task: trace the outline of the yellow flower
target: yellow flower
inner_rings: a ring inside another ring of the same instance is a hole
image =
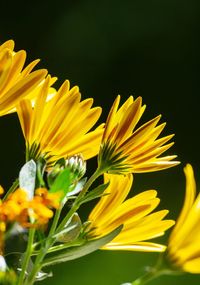
[[[128,174],[127,176],[107,174],[104,174],[105,183],[111,181],[105,193],[106,195],[102,197],[89,216],[89,221],[91,221],[89,235],[91,237],[100,237],[105,235],[112,231],[119,226],[123,224],[123,228],[119,235],[113,239],[110,243],[106,244],[102,249],[117,250],[150,251],[165,251],[165,246],[147,241],[148,240],[163,235],[165,230],[173,225],[175,221],[169,220],[163,220],[163,219],[169,211],[164,210],[153,213],[151,213],[157,206],[160,200],[156,197],[157,193],[155,190],[149,190],[141,193],[129,199],[125,200],[131,189],[133,178],[132,174]]]
[[[185,199],[183,207],[176,224],[170,236],[169,240],[169,244],[167,250],[167,255],[172,264],[179,270],[191,273],[200,273],[200,210],[200,192],[196,198],[196,185],[193,170],[191,165],[187,164],[184,170],[186,178],[186,190]]]
[[[47,70],[39,70],[31,72],[39,60],[36,60],[31,63],[25,68],[24,67],[25,62],[26,58],[26,53],[23,49],[17,52],[14,51],[14,41],[10,40],[0,46],[0,116],[4,115],[11,112],[15,111],[15,107],[19,100],[25,97],[30,95],[30,94],[42,81],[47,74]]]
[[[165,126],[165,123],[156,126],[161,116],[155,118],[142,125],[141,127],[135,130],[136,126],[142,115],[145,109],[145,105],[142,107],[142,98],[138,97],[135,101],[131,95],[118,111],[118,108],[120,101],[120,96],[117,97],[111,109],[107,119],[101,145],[99,157],[99,167],[110,173],[127,173],[129,172],[136,173],[156,171],[168,168],[176,165],[180,162],[172,161],[176,156],[176,155],[160,157],[161,154],[171,147],[174,143],[164,144],[174,136],[172,134],[159,139],[157,138]]]
[[[27,99],[22,100],[17,107],[17,110],[24,136],[25,137],[29,154],[29,158],[36,158],[42,154],[47,156],[49,164],[51,164],[63,157],[72,156],[81,152],[85,160],[86,160],[94,156],[98,153],[103,130],[101,126],[93,131],[89,132],[98,119],[101,113],[101,107],[91,108],[94,99],[88,99],[81,101],[81,96],[77,85],[70,90],[69,81],[65,81],[58,91],[54,95],[50,100],[47,100],[50,91],[51,80],[48,76],[38,91],[37,98],[34,107],[32,107],[31,101]]]

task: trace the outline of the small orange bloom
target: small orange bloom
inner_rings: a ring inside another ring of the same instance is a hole
[[[36,190],[35,195],[32,200],[28,200],[27,193],[22,189],[18,189],[10,195],[8,197],[5,201],[1,201],[0,208],[0,231],[3,232],[6,230],[6,224],[9,223],[16,222],[20,223],[24,227],[31,227],[40,226],[44,224],[48,223],[49,219],[53,217],[53,212],[52,208],[59,208],[60,194],[56,193],[48,193],[48,190],[44,188],[40,188]]]

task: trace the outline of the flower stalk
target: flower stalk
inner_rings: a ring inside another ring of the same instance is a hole
[[[27,248],[22,261],[22,266],[21,270],[17,283],[17,285],[22,285],[24,284],[24,280],[26,277],[27,273],[27,269],[31,256],[32,253],[34,240],[35,230],[34,228],[33,228],[29,230],[29,235],[28,239]]]
[[[103,174],[104,170],[99,168],[98,168],[88,180],[85,185],[81,192],[80,192],[73,205],[67,214],[58,227],[56,231],[57,234],[65,225],[73,215],[79,208],[81,204],[82,200],[90,187],[97,178]]]
[[[184,273],[182,272],[171,267],[171,266],[166,259],[166,256],[163,254],[161,254],[158,259],[157,264],[156,263],[155,267],[148,267],[147,273],[138,278],[129,284],[129,283],[126,285],[144,285],[157,278],[163,275],[180,275]]]
[[[5,194],[2,200],[6,200],[8,198],[11,193],[12,193],[18,188],[19,184],[19,179],[17,178],[13,183],[9,189]]]

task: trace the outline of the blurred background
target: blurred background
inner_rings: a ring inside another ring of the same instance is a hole
[[[93,97],[95,106],[99,105],[103,107],[103,114],[100,121],[105,121],[108,112],[117,94],[121,94],[124,102],[129,95],[142,96],[147,108],[143,117],[144,122],[162,113],[161,122],[167,122],[164,134],[175,133],[175,145],[169,150],[167,154],[177,154],[182,164],[176,168],[156,173],[135,175],[133,194],[148,189],[157,189],[161,200],[160,208],[170,209],[169,218],[176,218],[183,202],[185,181],[182,169],[188,161],[194,166],[197,182],[200,181],[200,158],[199,147],[200,143],[199,122],[200,86],[199,82],[200,74],[200,2],[196,0],[123,0],[109,0],[105,1],[79,0],[68,1],[61,0],[53,1],[14,1],[1,3],[0,32],[0,42],[13,38],[17,44],[15,50],[25,49],[28,55],[27,63],[36,58],[41,58],[40,68],[48,68],[50,74],[58,77],[57,87],[61,84],[64,79],[69,79],[72,85],[79,85],[83,98]],[[49,269],[53,271],[53,277],[40,283],[46,285],[61,284],[88,285],[118,285],[126,281],[131,281],[143,273],[146,265],[153,265],[157,258],[157,254],[146,253],[98,251],[90,255],[71,262],[62,264]],[[5,188],[11,185],[24,161],[24,142],[16,115],[0,118],[1,142],[1,164],[0,181]],[[161,284],[165,285],[180,284],[199,284],[200,276],[188,275],[178,277],[163,277],[148,284]],[[86,216],[90,209],[90,205],[86,205],[81,212]],[[88,163],[88,167],[94,168],[96,164],[96,159]]]

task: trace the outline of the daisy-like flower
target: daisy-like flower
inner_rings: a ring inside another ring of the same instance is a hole
[[[107,174],[104,174],[105,183],[110,182],[110,183],[105,193],[106,195],[102,197],[89,216],[90,225],[88,234],[90,238],[101,237],[111,232],[119,226],[123,224],[122,230],[117,237],[116,237],[109,243],[104,246],[103,249],[114,250],[148,251],[152,251],[161,252],[165,250],[165,246],[157,243],[150,242],[147,240],[163,235],[165,231],[173,225],[175,221],[169,220],[162,220],[168,212],[167,210],[163,210],[156,212],[150,213],[156,208],[160,200],[156,197],[158,193],[154,190],[149,190],[141,193],[129,199],[125,200],[131,189],[133,178],[132,174],[128,174],[127,176]]]
[[[19,100],[29,95],[42,81],[46,75],[47,71],[43,69],[31,72],[32,70],[39,61],[39,60],[32,61],[25,69],[24,66],[26,58],[26,53],[23,49],[17,52],[14,51],[14,41],[10,40],[0,46],[0,117],[8,113],[15,111],[15,107]]]
[[[187,164],[184,170],[186,178],[186,191],[184,204],[181,212],[174,228],[170,236],[169,240],[169,244],[167,250],[167,256],[173,266],[178,270],[187,272],[192,273],[200,273],[200,242],[199,244],[200,236],[200,192],[196,198],[196,185],[193,170],[191,165]]]
[[[166,144],[174,135],[169,135],[159,139],[157,139],[165,126],[165,123],[157,126],[161,116],[158,116],[144,124],[140,127],[136,129],[136,126],[142,115],[145,109],[145,105],[142,107],[142,98],[138,97],[135,101],[131,95],[122,106],[118,109],[120,101],[120,96],[117,97],[111,109],[106,122],[104,133],[102,139],[100,153],[98,158],[99,166],[102,169],[110,173],[114,173],[118,174],[131,172],[136,173],[156,171],[168,168],[176,165],[180,162],[174,161],[170,161],[177,157],[175,155],[160,157],[160,155],[172,146],[173,142]]]
[[[18,115],[26,142],[29,159],[32,158],[36,159],[40,155],[46,155],[49,165],[53,163],[60,158],[72,156],[80,152],[86,160],[94,156],[98,153],[103,130],[102,125],[90,133],[89,131],[97,121],[101,113],[101,107],[91,108],[93,101],[91,98],[81,101],[81,96],[77,85],[70,90],[69,81],[65,81],[58,91],[54,94],[50,100],[46,100],[49,96],[51,82],[51,78],[48,76],[38,90],[34,107],[32,105],[29,99],[22,100],[17,107]]]

